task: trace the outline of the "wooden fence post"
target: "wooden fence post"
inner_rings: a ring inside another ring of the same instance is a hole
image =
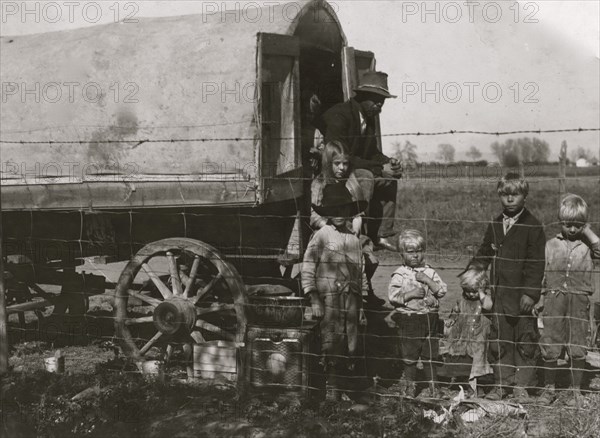
[[[562,141],[561,148],[559,158],[559,199],[566,193],[566,171],[567,149],[567,141]]]
[[[517,146],[518,156],[518,164],[519,174],[522,179],[526,178],[525,177],[525,169],[523,155],[523,146],[518,144]]]

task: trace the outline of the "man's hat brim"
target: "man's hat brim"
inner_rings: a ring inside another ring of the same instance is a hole
[[[395,95],[390,94],[386,89],[369,85],[361,85],[353,89],[356,92],[368,92],[376,94],[383,96],[387,98],[397,98],[397,96]]]
[[[357,215],[366,210],[368,203],[367,201],[355,201],[343,204],[333,205],[317,206],[319,205],[311,204],[314,211],[321,216],[328,217],[352,217]]]

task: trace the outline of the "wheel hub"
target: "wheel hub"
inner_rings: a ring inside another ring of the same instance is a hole
[[[172,335],[180,331],[191,332],[194,328],[196,321],[196,313],[194,303],[183,298],[175,297],[167,300],[158,305],[155,310],[153,316],[153,320],[156,328],[161,332],[165,334]]]

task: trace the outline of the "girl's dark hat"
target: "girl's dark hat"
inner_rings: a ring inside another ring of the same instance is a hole
[[[368,204],[366,201],[354,201],[344,182],[340,182],[326,185],[323,190],[322,205],[318,206],[319,205],[312,204],[314,211],[321,216],[330,217],[350,217],[355,216],[364,211]]]
[[[361,76],[359,85],[353,90],[356,92],[369,92],[373,93],[378,94],[387,98],[396,98],[397,96],[393,95],[389,92],[388,85],[388,75],[382,72],[368,71]]]

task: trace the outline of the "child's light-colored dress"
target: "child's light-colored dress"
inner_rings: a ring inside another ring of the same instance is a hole
[[[454,307],[450,316],[452,323],[449,329],[447,338],[448,352],[446,359],[447,375],[456,377],[469,375],[469,380],[492,373],[492,369],[487,359],[488,347],[488,339],[491,327],[491,322],[482,312],[482,307],[479,300],[468,300],[462,297]],[[470,364],[470,371],[466,368]]]
[[[343,356],[356,357],[360,355],[358,339],[359,317],[362,306],[362,291],[366,289],[366,280],[363,272],[364,268],[360,240],[351,231],[341,232],[331,225],[326,225],[314,234],[305,252],[301,274],[302,286],[305,293],[316,289],[325,306],[324,318],[320,322],[322,350],[329,363],[337,362]]]

